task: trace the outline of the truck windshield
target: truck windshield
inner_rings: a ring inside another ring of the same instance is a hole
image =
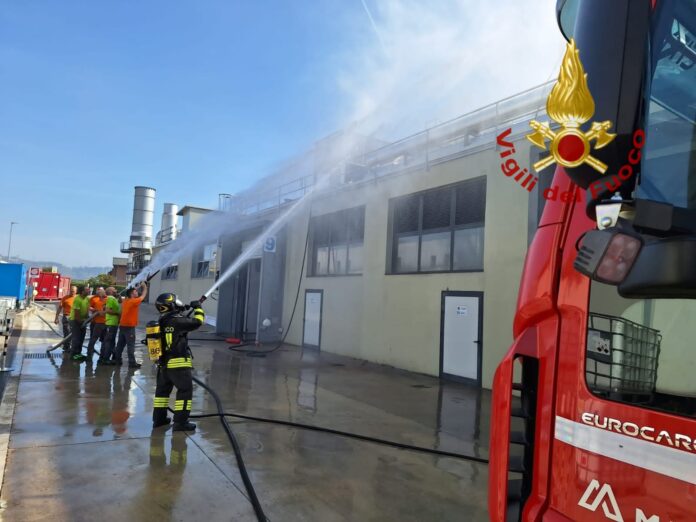
[[[659,2],[652,24],[650,39],[647,88],[646,144],[643,153],[642,171],[636,197],[672,204],[676,207],[696,208],[696,0],[664,0]]]

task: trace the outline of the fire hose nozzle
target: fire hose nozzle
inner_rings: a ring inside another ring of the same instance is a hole
[[[186,310],[190,310],[189,315],[192,313],[194,308],[199,308],[202,304],[207,298],[204,294],[198,300],[194,300],[190,302],[190,304],[184,306],[185,311]]]

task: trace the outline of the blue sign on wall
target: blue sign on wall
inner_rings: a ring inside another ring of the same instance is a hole
[[[268,237],[267,237],[264,243],[264,247],[263,248],[264,252],[268,252],[275,253],[276,251],[276,240],[275,236],[270,236]]]

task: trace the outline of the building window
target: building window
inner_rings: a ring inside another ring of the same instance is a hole
[[[177,278],[178,272],[178,264],[174,264],[169,266],[164,269],[161,276],[161,280],[173,280]]]
[[[213,243],[202,247],[194,256],[192,266],[192,278],[200,278],[215,277],[217,269],[216,263],[217,251],[217,244]]]
[[[312,259],[308,270],[310,276],[350,275],[358,275],[362,273],[363,267],[364,219],[365,207],[361,206],[340,211],[329,214],[313,217],[311,223],[311,245]]]
[[[483,259],[486,187],[486,178],[479,178],[460,183],[405,196],[390,200],[391,236],[391,249],[387,273],[421,273],[483,270]]]

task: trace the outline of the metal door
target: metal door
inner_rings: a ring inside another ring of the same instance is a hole
[[[303,346],[307,346],[320,348],[323,290],[306,290],[305,295],[304,319],[303,334]]]
[[[244,332],[247,337],[256,336],[258,323],[259,295],[261,271],[261,259],[253,258],[247,262],[247,277],[246,284],[245,309]]]
[[[440,374],[443,376],[470,381],[480,384],[482,343],[482,292],[442,292],[441,348]]]

